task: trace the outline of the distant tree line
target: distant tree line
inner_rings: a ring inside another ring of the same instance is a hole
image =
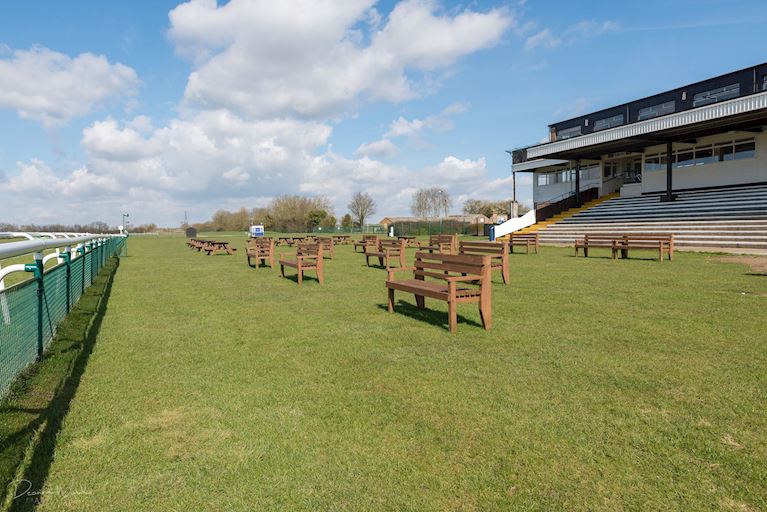
[[[487,217],[491,217],[495,214],[509,214],[512,201],[510,200],[491,201],[478,199],[468,199],[463,206],[463,213],[467,215],[478,214]],[[518,203],[518,214],[520,216],[529,211],[529,209]]]
[[[207,222],[192,224],[199,231],[246,231],[252,223],[263,224],[266,230],[286,232],[308,232],[317,227],[334,227],[337,219],[333,216],[331,204],[325,197],[310,197],[295,195],[284,195],[273,199],[267,207],[254,208],[250,209],[243,207],[235,211],[219,210],[215,212],[211,220]]]
[[[431,187],[429,188],[421,188],[414,193],[411,202],[411,211],[414,216],[424,218],[433,217],[448,216],[450,209],[454,203],[447,190],[440,187]]]
[[[97,234],[104,233],[113,233],[118,232],[118,227],[109,225],[102,221],[95,221],[87,224],[46,224],[42,225],[32,224],[18,224],[4,223],[0,222],[0,231],[21,232],[85,232]],[[150,233],[158,231],[158,226],[154,223],[149,223],[136,226],[129,226],[128,231],[135,233]]]
[[[245,231],[253,224],[263,224],[266,230],[282,232],[310,232],[317,228],[334,228],[339,222],[328,199],[322,196],[312,197],[296,195],[285,195],[274,198],[266,207],[250,208],[243,207],[235,211],[217,210],[210,221],[192,224],[198,231]],[[364,192],[356,192],[348,206],[349,210],[340,220],[340,225],[345,228],[364,226],[368,218],[376,212],[376,203],[370,195]]]

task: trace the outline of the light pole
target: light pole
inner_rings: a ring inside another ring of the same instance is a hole
[[[122,230],[121,234],[126,234],[127,236],[127,227],[126,218],[129,218],[129,213],[123,213],[122,216]],[[125,251],[125,256],[129,255],[128,254],[127,245],[127,238],[124,245]]]

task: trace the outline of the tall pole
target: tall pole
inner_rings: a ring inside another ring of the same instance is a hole
[[[575,165],[575,190],[576,206],[581,207],[580,181],[580,160],[576,160]]]
[[[509,218],[511,218],[516,217],[515,212],[515,205],[517,204],[516,195],[516,172],[512,170],[513,184],[513,195],[512,206],[511,206]]]
[[[666,150],[666,195],[661,197],[661,201],[666,202],[674,201],[676,198],[673,193],[673,145],[672,141],[667,141]]]

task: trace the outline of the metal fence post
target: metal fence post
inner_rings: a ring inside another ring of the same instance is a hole
[[[43,313],[44,289],[43,274],[44,270],[43,259],[43,252],[35,252],[34,257],[35,263],[24,265],[24,272],[32,272],[37,283],[37,359],[40,360],[43,354]]]
[[[66,246],[63,255],[64,262],[66,266],[66,311],[68,315],[70,313],[71,305],[71,246]]]
[[[84,292],[85,288],[85,247],[83,244],[82,246],[77,248],[78,253],[80,253],[82,261],[81,284],[81,296]]]

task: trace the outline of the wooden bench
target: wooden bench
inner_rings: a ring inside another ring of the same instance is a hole
[[[322,245],[324,257],[329,257],[327,258],[333,259],[334,255],[334,240],[330,237],[315,237],[313,243],[316,243]]]
[[[500,270],[504,284],[509,284],[509,243],[469,241],[461,241],[459,245],[459,255],[488,255],[491,259],[491,270]]]
[[[453,255],[423,252],[418,252],[415,256],[415,263],[413,267],[389,269],[386,285],[388,292],[388,312],[394,313],[395,290],[414,294],[418,309],[424,309],[426,297],[448,302],[448,325],[450,333],[455,333],[457,329],[457,304],[462,303],[477,302],[484,329],[489,330],[492,325],[491,285],[491,267],[490,256],[465,255]],[[412,270],[414,279],[404,280],[394,280],[395,271]],[[433,278],[427,282],[426,278]]]
[[[456,233],[452,235],[430,235],[428,243],[418,242],[418,250],[421,251],[436,252],[451,254],[455,254],[458,247],[458,237]]]
[[[537,233],[521,234],[517,234],[511,233],[509,242],[510,250],[512,254],[514,245],[526,247],[526,254],[529,254],[532,246],[536,254],[538,254],[539,248],[539,236]]]
[[[613,259],[617,259],[619,240],[622,235],[616,234],[604,234],[594,233],[592,234],[585,234],[583,240],[576,240],[575,245],[575,255],[577,258],[580,249],[582,249],[584,257],[588,257],[589,253],[589,248],[594,247],[611,248],[611,256]]]
[[[588,249],[591,247],[606,247],[611,249],[611,255],[613,259],[617,259],[619,252],[622,259],[628,258],[629,249],[649,249],[658,251],[658,257],[659,261],[663,261],[665,252],[668,256],[669,261],[673,261],[674,243],[673,234],[648,234],[594,233],[585,235],[583,240],[577,240],[575,244],[575,255],[577,258],[579,249],[583,249],[584,256],[588,258]]]
[[[285,266],[289,267],[296,268],[297,272],[298,285],[301,286],[303,279],[303,273],[308,270],[312,270],[316,272],[317,278],[320,284],[324,283],[324,266],[323,249],[321,244],[306,244],[300,243],[297,247],[295,260],[279,259],[281,274],[285,278]]]
[[[378,241],[377,247],[373,248],[368,247],[365,252],[367,266],[370,266],[370,257],[377,257],[381,266],[385,266],[387,270],[391,267],[391,263],[393,259],[398,258],[400,267],[405,267],[405,251],[406,241],[403,239],[383,239]]]
[[[275,244],[274,239],[269,237],[265,237],[261,238],[255,238],[251,239],[246,242],[246,252],[248,265],[255,268],[259,268],[260,265],[266,265],[268,261],[270,268],[274,268]],[[251,262],[255,260],[255,265]]]
[[[354,250],[356,253],[358,248],[362,248],[362,253],[366,253],[366,248],[370,247],[374,248],[378,246],[379,237],[376,235],[363,235],[362,239],[353,243]]]
[[[674,239],[673,234],[624,234],[620,242],[620,247],[621,257],[624,259],[628,258],[629,249],[645,249],[658,250],[658,259],[662,262],[664,258],[664,252],[668,257],[669,261],[673,261],[674,245]]]

